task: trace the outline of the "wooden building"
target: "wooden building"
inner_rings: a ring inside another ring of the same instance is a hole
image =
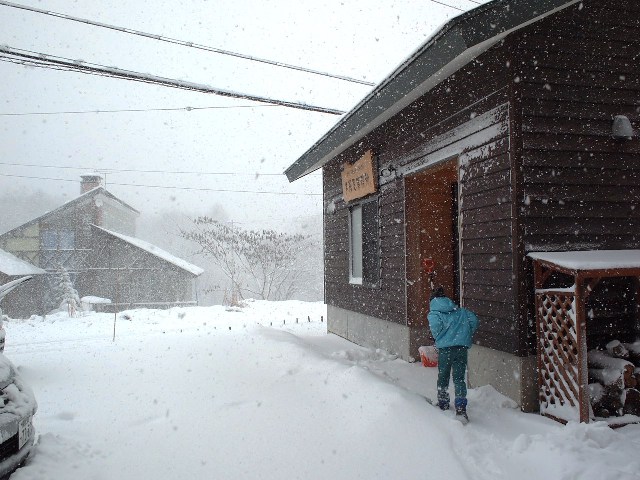
[[[80,296],[90,296],[111,299],[108,309],[121,310],[125,308],[146,307],[154,308],[197,304],[194,281],[204,270],[135,237],[136,219],[140,213],[101,186],[100,176],[88,175],[82,177],[80,196],[43,215],[0,235],[0,248],[47,272],[36,282],[30,282],[30,290],[38,289],[35,295],[26,288],[16,289],[15,296],[21,296],[19,310],[10,313],[22,315],[43,314],[57,307],[60,299],[53,295],[62,268],[67,272]]]
[[[438,281],[455,300],[478,313],[481,323],[470,353],[469,378],[472,385],[491,384],[527,409],[537,409],[536,344],[533,274],[528,252],[640,248],[640,144],[637,133],[640,116],[640,4],[633,0],[494,0],[463,14],[447,23],[285,171],[290,182],[322,167],[324,196],[325,297],[329,330],[359,344],[390,350],[407,359],[416,358],[418,346],[431,343],[427,319],[429,287],[421,262],[429,257],[435,261]]]

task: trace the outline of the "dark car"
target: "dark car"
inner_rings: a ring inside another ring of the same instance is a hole
[[[4,284],[0,286],[0,305],[2,300],[7,294],[20,285],[29,280],[32,279],[32,276],[25,276]],[[2,310],[0,307],[0,353],[4,352],[5,344],[6,332],[4,328],[4,320]]]
[[[22,379],[14,366],[4,354],[0,354],[0,466],[0,478],[4,478],[22,464],[29,454],[33,446],[35,433],[33,425],[33,417],[37,410],[37,404],[32,390]]]

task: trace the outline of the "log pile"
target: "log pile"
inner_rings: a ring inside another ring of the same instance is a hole
[[[627,414],[640,416],[640,341],[632,344],[624,344],[619,341],[615,340],[608,343],[605,350],[590,350],[587,356],[589,379],[589,390],[590,404],[595,417],[605,418],[622,416]]]

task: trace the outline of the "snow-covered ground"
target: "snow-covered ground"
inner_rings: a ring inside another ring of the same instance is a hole
[[[469,391],[470,424],[465,426],[430,405],[420,395],[435,396],[436,370],[404,362],[377,351],[361,348],[326,332],[325,306],[319,303],[254,301],[241,311],[228,312],[222,307],[192,307],[165,311],[133,310],[118,315],[113,342],[114,315],[94,313],[71,319],[62,315],[4,323],[7,333],[6,353],[34,389],[40,407],[35,422],[39,438],[30,462],[11,476],[12,480],[39,479],[74,480],[103,479],[367,479],[519,479],[594,479],[640,479],[640,425],[613,430],[602,424],[559,424],[538,415],[522,413],[489,386]]]

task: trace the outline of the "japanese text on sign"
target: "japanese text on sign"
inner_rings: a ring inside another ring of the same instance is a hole
[[[344,200],[347,202],[376,192],[376,177],[373,166],[373,156],[371,151],[367,151],[359,160],[352,164],[347,163],[343,165],[342,178],[342,187]]]

